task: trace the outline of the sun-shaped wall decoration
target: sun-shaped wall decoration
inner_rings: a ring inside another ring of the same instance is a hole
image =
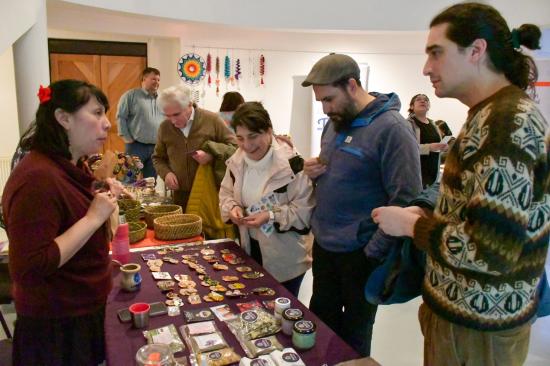
[[[189,53],[182,56],[178,62],[178,66],[177,67],[180,78],[187,83],[196,84],[200,82],[205,76],[205,62],[203,58],[199,55],[194,53]]]

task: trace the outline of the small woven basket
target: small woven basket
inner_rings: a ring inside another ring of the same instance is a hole
[[[129,240],[131,244],[135,243],[144,239],[146,235],[147,225],[143,222],[139,221],[137,222],[129,222]]]
[[[141,209],[141,205],[139,201],[130,199],[119,199],[118,202],[119,208],[125,212],[126,222],[135,222],[140,220],[141,212],[140,214]]]
[[[199,216],[192,214],[178,214],[174,215],[170,215],[157,218],[154,221],[155,238],[162,240],[174,240],[183,239],[199,235],[202,231],[202,220]]]
[[[145,219],[148,228],[153,229],[154,227],[154,220],[157,218],[168,215],[182,214],[182,209],[180,205],[166,204],[168,205],[149,206],[144,209],[145,213]]]

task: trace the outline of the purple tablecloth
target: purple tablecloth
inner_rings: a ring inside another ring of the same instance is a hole
[[[184,310],[210,307],[222,304],[228,304],[235,313],[240,313],[235,303],[270,300],[283,296],[292,300],[292,306],[301,309],[304,313],[304,318],[315,322],[317,326],[317,338],[315,347],[306,351],[297,350],[306,364],[314,366],[333,365],[342,361],[359,358],[358,354],[294,297],[267,272],[241,250],[236,243],[229,241],[221,243],[205,245],[188,249],[181,253],[171,253],[170,256],[181,260],[181,254],[191,254],[207,247],[217,250],[216,255],[221,259],[220,250],[226,248],[245,259],[246,263],[241,265],[251,266],[253,270],[263,272],[265,276],[255,280],[245,279],[239,280],[247,285],[246,292],[256,287],[264,286],[273,288],[277,294],[269,297],[250,294],[246,299],[230,299],[226,297],[222,302],[203,302],[197,305],[190,305],[185,299],[185,305],[181,307],[182,315],[171,317],[166,315],[150,318],[148,329],[153,329],[172,324],[179,330],[180,325],[187,324],[183,315]],[[141,256],[142,253],[156,253],[157,249],[132,254],[132,262],[142,264],[141,272],[143,279],[141,289],[133,293],[124,292],[120,287],[121,274],[116,268],[113,273],[113,289],[107,301],[105,327],[107,364],[113,366],[127,366],[135,364],[135,354],[140,347],[146,344],[142,331],[132,328],[131,323],[120,323],[117,317],[117,310],[127,307],[136,302],[147,302],[166,301],[165,295],[157,288],[154,280]],[[197,284],[197,288],[201,297],[209,292],[208,288],[201,286],[196,273],[190,271],[186,265],[181,263],[176,264],[164,263],[161,269],[173,275],[179,273],[190,274]],[[216,324],[231,347],[242,356],[246,355],[235,337],[223,322],[216,318]],[[216,271],[199,256],[199,263],[204,265],[209,275],[224,285],[228,284],[220,280],[223,275],[240,275],[235,269],[236,265],[229,265],[229,271]],[[281,332],[276,335],[283,346],[292,347],[291,338]],[[185,355],[190,352],[186,348]],[[157,254],[157,258],[163,257]]]

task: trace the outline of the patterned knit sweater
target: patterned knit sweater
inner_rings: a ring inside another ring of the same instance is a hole
[[[432,219],[420,218],[415,227],[415,245],[426,250],[428,254],[423,290],[424,301],[438,315],[456,324],[480,330],[500,330],[512,328],[527,322],[535,315],[538,303],[537,289],[544,267],[549,242],[550,220],[550,161],[548,125],[531,99],[516,86],[507,86],[469,110],[467,120],[448,156],[440,188],[440,196]]]

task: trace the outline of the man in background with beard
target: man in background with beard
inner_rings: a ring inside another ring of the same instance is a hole
[[[306,87],[312,85],[316,100],[322,103],[324,111],[330,118],[322,134],[320,157],[305,160],[304,171],[314,182],[317,205],[313,212],[311,225],[315,238],[313,249],[313,293],[310,303],[310,309],[363,356],[369,356],[374,321],[377,307],[367,302],[364,296],[364,286],[370,274],[397,241],[381,232],[371,218],[372,209],[384,205],[406,206],[422,189],[418,145],[410,126],[399,113],[401,105],[397,94],[369,93],[361,87],[359,65],[349,56],[341,54],[331,54],[322,58],[315,64],[302,85]]]

